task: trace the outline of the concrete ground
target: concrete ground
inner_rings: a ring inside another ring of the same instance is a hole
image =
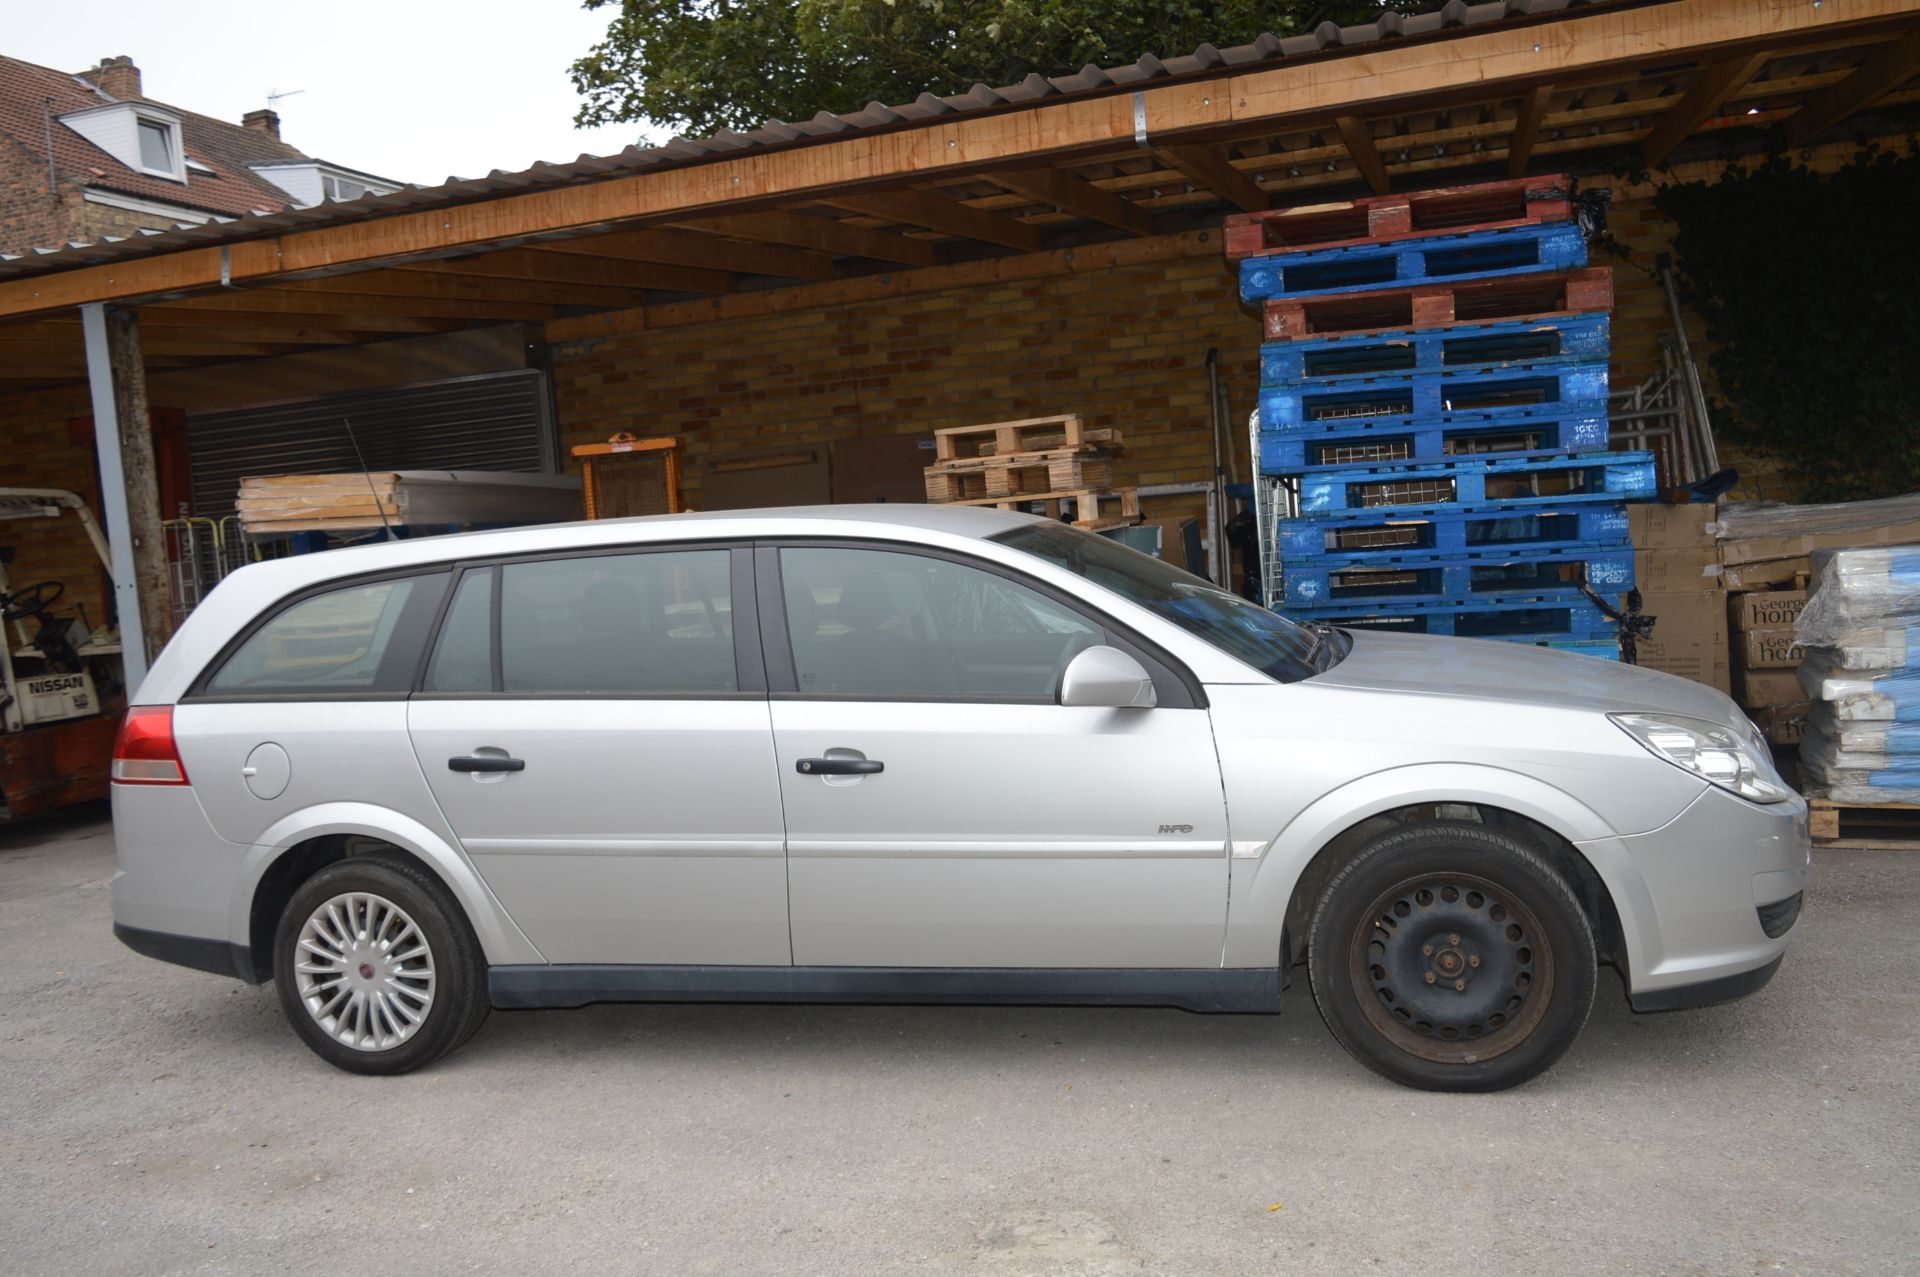
[[[6,1273],[705,1273],[1162,1274],[1459,1273],[1887,1274],[1920,1272],[1920,854],[1823,850],[1797,944],[1771,988],[1731,1007],[1636,1018],[1609,974],[1587,1031],[1557,1068],[1521,1090],[1482,1098],[1420,1094],[1379,1081],[1335,1048],[1298,982],[1281,1017],[1204,1017],[1169,1011],[604,1006],[577,1012],[497,1014],[467,1048],[429,1071],[389,1081],[348,1076],[319,1063],[286,1028],[273,993],[135,957],[109,933],[110,832],[98,812],[0,831],[0,1265]]]

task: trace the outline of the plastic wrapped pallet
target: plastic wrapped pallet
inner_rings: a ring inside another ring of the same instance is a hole
[[[1920,803],[1920,640],[1920,546],[1871,546],[1814,552],[1811,562],[1815,587],[1795,627],[1808,652],[1796,675],[1812,703],[1800,748],[1803,779],[1811,795],[1849,804]]]

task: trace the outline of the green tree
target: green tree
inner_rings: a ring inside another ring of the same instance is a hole
[[[725,128],[745,130],[771,119],[806,120],[820,111],[856,111],[868,102],[907,103],[923,92],[953,95],[980,83],[1007,86],[1034,72],[1065,74],[1087,64],[1114,65],[1152,53],[1164,58],[1187,53],[1203,41],[1223,46],[1248,42],[1268,30],[1282,36],[1311,30],[1323,21],[1351,24],[1373,20],[1388,7],[1382,0],[1231,0],[1211,4],[1180,0],[585,0],[586,8],[615,10],[606,38],[573,64],[570,75],[584,100],[575,118],[581,126],[647,120],[700,136]]]

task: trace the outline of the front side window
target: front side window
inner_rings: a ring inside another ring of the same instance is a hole
[[[793,547],[780,550],[781,575],[798,690],[803,694],[924,699],[1052,701],[1066,663],[1081,650],[1105,642],[1103,629],[1036,591],[990,571],[942,559],[881,550]]]
[[[1340,654],[1335,643],[1266,609],[1156,559],[1106,538],[1055,523],[1037,523],[995,536],[994,541],[1061,567],[1110,590],[1280,682],[1299,681],[1319,671]]]
[[[138,124],[138,136],[142,166],[147,169],[168,174],[176,172],[174,159],[172,130],[166,125],[142,119]]]
[[[446,579],[439,575],[359,584],[313,596],[288,607],[254,632],[205,684],[208,695],[250,696],[316,694],[343,694],[404,690],[411,678],[424,628],[420,614],[436,600],[426,597]],[[411,642],[395,643],[396,634],[411,631]]]
[[[510,693],[600,694],[619,695],[730,693],[738,690],[731,625],[730,554],[725,549],[588,556],[501,565],[498,590],[501,690]],[[454,678],[456,667],[475,668],[473,656],[448,652],[447,677]],[[441,646],[472,642],[454,631],[451,616]],[[465,615],[476,616],[489,600],[470,603]]]

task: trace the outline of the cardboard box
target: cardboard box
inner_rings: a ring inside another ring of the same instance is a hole
[[[1635,553],[1635,585],[1643,592],[1666,593],[1688,591],[1718,591],[1720,581],[1721,567],[1716,550],[1709,545],[1706,549],[1658,549],[1650,551],[1640,550]]]
[[[1804,735],[1812,702],[1803,701],[1785,705],[1764,707],[1755,711],[1751,717],[1769,741],[1777,745],[1797,745]]]
[[[1744,708],[1755,709],[1793,705],[1806,700],[1806,693],[1793,669],[1777,670],[1747,670],[1740,673],[1738,701]]]
[[[1809,593],[1804,590],[1741,593],[1730,596],[1731,625],[1735,631],[1792,629],[1806,605]]]
[[[1685,677],[1725,692],[1731,692],[1726,607],[1718,592],[1689,590],[1659,593],[1643,593],[1642,612],[1656,618],[1652,636],[1637,643],[1637,661],[1641,666]]]
[[[1804,649],[1795,642],[1793,629],[1787,628],[1736,631],[1738,638],[1733,647],[1742,668],[1751,670],[1783,668],[1790,669],[1798,666],[1804,654]]]
[[[1723,585],[1730,593],[1773,590],[1777,587],[1794,587],[1803,583],[1810,572],[1810,564],[1807,555],[1743,563],[1728,562],[1723,555],[1721,576]]]
[[[1637,551],[1714,549],[1716,545],[1714,530],[1718,507],[1711,503],[1672,505],[1653,503],[1634,503],[1627,506],[1630,538]]]
[[[1200,519],[1189,516],[1178,518],[1148,520],[1137,526],[1157,528],[1159,533],[1158,554],[1163,560],[1173,566],[1203,577],[1207,575],[1206,556],[1201,538]]]

